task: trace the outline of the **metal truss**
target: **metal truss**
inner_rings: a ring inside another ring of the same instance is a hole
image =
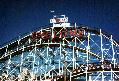
[[[35,32],[33,32],[23,37],[19,37],[19,39],[1,48],[0,49],[0,72],[1,80],[3,81],[5,80],[22,81],[26,80],[31,81],[35,80],[36,81],[44,81],[48,79],[59,81],[74,81],[78,80],[85,81],[118,81],[119,79],[119,63],[118,65],[119,59],[118,60],[119,54],[119,47],[118,43],[114,40],[113,39],[112,34],[111,36],[107,36],[100,28],[100,30],[94,29],[88,28],[90,27],[82,26],[81,27],[74,25],[76,26],[64,27],[66,26],[60,27],[50,27],[41,29]]]

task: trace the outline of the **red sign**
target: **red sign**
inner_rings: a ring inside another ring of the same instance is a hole
[[[50,39],[58,38],[71,37],[77,37],[82,38],[84,35],[84,30],[80,29],[72,29],[70,30],[64,29],[59,32],[54,31],[52,36],[52,33],[49,31],[43,31],[42,33],[40,32],[33,32],[32,34],[32,38],[35,39],[40,38],[44,39],[48,39],[52,38]]]

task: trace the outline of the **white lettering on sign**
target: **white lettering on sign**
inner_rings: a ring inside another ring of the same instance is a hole
[[[68,22],[68,17],[64,17],[66,18],[58,18],[50,19],[50,23],[63,23]]]

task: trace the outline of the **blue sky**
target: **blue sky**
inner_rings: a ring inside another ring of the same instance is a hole
[[[52,13],[50,13],[50,10],[54,10],[56,15],[63,14],[67,15],[69,18],[69,22],[73,23],[75,22],[79,24],[83,24],[88,26],[91,27],[95,27],[100,28],[113,35],[115,40],[119,41],[119,0],[0,0],[0,45],[13,39],[14,38],[19,36],[27,32],[29,32],[36,28],[49,24],[49,19],[52,18]]]

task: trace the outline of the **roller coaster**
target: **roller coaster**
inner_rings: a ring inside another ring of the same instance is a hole
[[[68,18],[64,15],[60,15],[60,17],[54,15],[52,19],[50,19],[50,24],[51,22],[52,26],[48,26],[43,28],[41,27],[37,30],[27,34],[27,35],[23,36],[19,36],[16,40],[12,41],[5,45],[0,48],[0,81],[119,81],[119,45],[117,41],[113,39],[113,36],[106,33],[100,29],[97,29],[86,26],[77,26],[77,24],[72,25],[68,22]]]

